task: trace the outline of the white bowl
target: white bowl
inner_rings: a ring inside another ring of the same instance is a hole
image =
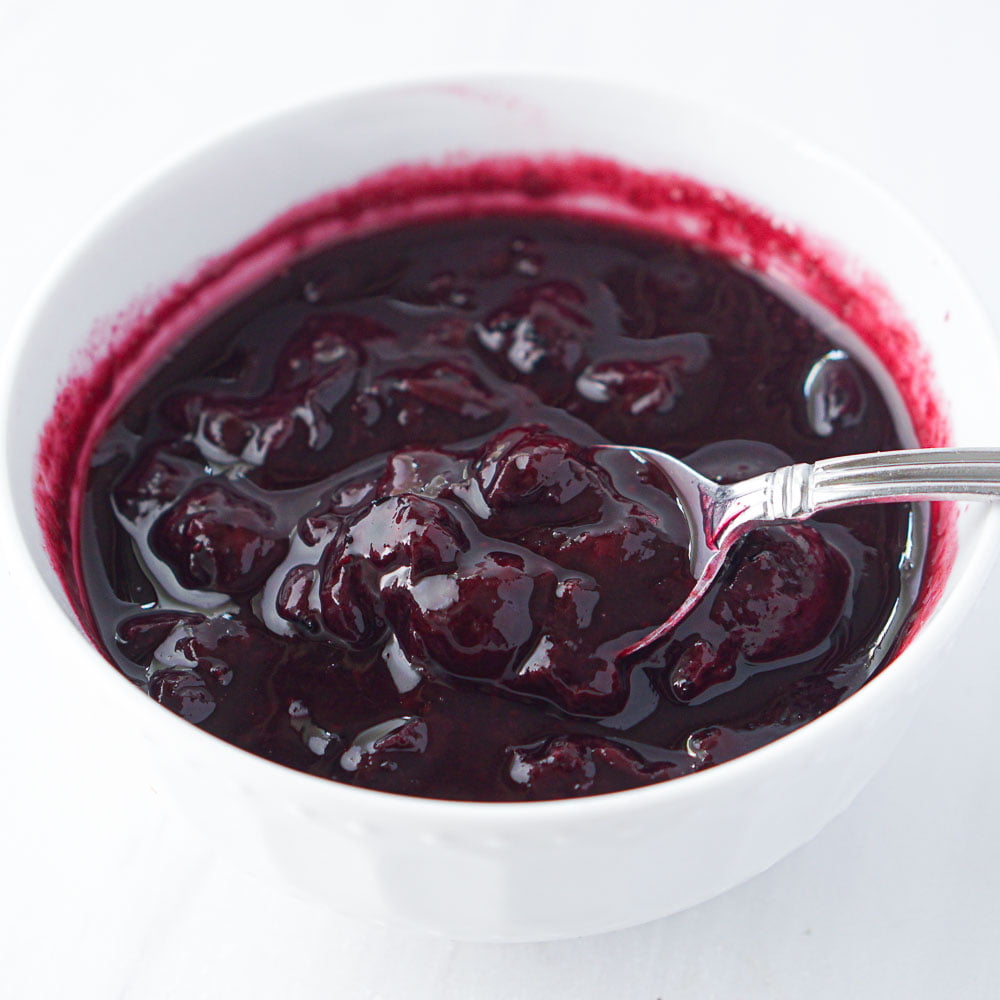
[[[796,733],[717,768],[652,787],[578,800],[519,804],[456,803],[388,795],[314,778],[259,759],[200,731],[163,709],[123,678],[83,636],[44,549],[32,495],[37,444],[61,384],[99,327],[106,342],[115,335],[115,323],[99,323],[241,242],[291,206],[396,163],[435,159],[459,151],[475,155],[587,151],[646,168],[681,172],[734,192],[849,251],[851,260],[880,276],[921,338],[950,411],[951,440],[962,445],[996,445],[1000,438],[996,394],[1000,373],[995,339],[975,298],[940,249],[894,202],[849,168],[783,134],[702,105],[602,84],[538,78],[487,79],[386,89],[321,101],[245,128],[174,164],[109,211],[59,264],[20,320],[5,367],[3,480],[8,557],[17,580],[51,608],[48,648],[80,665],[104,691],[108,712],[94,723],[122,728],[122,745],[144,740],[161,781],[217,841],[244,853],[248,866],[268,860],[304,891],[344,911],[464,939],[507,941],[568,937],[629,926],[687,908],[757,874],[808,840],[850,803],[897,743],[928,679],[942,670],[941,650],[972,602],[997,550],[1000,511],[973,504],[959,510],[956,559],[935,609],[897,659],[857,694]]]

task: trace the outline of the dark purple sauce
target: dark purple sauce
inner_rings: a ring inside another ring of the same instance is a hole
[[[100,640],[119,668],[163,704],[222,739],[290,767],[366,787],[445,799],[520,800],[600,793],[672,778],[740,755],[810,721],[865,684],[894,645],[877,639],[891,620],[897,637],[914,595],[903,568],[914,511],[904,505],[863,507],[749,535],[706,599],[672,636],[631,659],[620,653],[666,618],[690,590],[684,523],[665,485],[631,459],[591,451],[605,441],[669,450],[717,480],[742,478],[791,462],[902,446],[895,411],[825,318],[799,310],[722,257],[661,237],[580,219],[494,217],[419,224],[349,241],[299,262],[211,319],[134,391],[94,449],[79,538],[83,583]]]

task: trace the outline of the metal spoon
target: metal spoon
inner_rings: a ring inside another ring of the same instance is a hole
[[[1000,450],[947,448],[897,451],[857,455],[792,465],[736,483],[721,485],[699,474],[683,462],[658,450],[638,447],[607,445],[599,449],[629,452],[638,462],[647,462],[661,470],[673,489],[690,530],[689,559],[695,586],[685,601],[665,622],[625,652],[631,653],[646,647],[675,628],[704,595],[724,564],[729,550],[748,530],[775,522],[803,520],[820,511],[859,504],[930,500],[976,501],[1000,498]]]

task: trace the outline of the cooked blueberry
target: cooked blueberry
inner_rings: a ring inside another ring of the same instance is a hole
[[[538,745],[511,748],[508,755],[508,774],[511,781],[520,788],[525,797],[535,799],[554,799],[589,794],[658,781],[681,771],[674,762],[648,762],[633,750],[609,740],[598,737],[581,737],[561,736]]]
[[[475,475],[488,505],[501,522],[493,527],[514,531],[546,523],[566,524],[598,519],[607,490],[595,467],[585,461],[582,449],[568,440],[536,428],[516,428],[494,438],[477,464]]]
[[[716,648],[706,640],[699,638],[686,647],[678,656],[670,676],[670,690],[680,702],[688,702],[698,697],[714,686],[729,681],[735,676],[737,651],[733,642],[729,639]]]
[[[290,569],[283,579],[276,598],[276,609],[281,618],[295,625],[307,636],[319,636],[322,630],[321,615],[316,588],[318,581],[318,569],[312,565],[299,565]]]
[[[386,613],[403,648],[410,657],[429,660],[449,673],[464,677],[500,679],[533,636],[531,605],[537,582],[527,571],[522,558],[501,553],[487,553],[459,572],[425,576],[416,584],[404,579],[384,592]]]
[[[422,449],[414,449],[395,453],[388,461],[386,471],[376,487],[380,496],[390,496],[409,493],[430,496],[437,496],[450,486],[464,483],[468,474],[468,461],[440,450]]]
[[[577,286],[568,282],[549,282],[518,290],[504,306],[475,326],[474,336],[482,352],[509,377],[529,385],[548,401],[557,401],[572,386],[572,377],[583,362],[586,345],[595,335],[592,318],[587,311],[587,295]]]
[[[342,755],[340,765],[346,772],[360,772],[363,776],[366,772],[379,771],[395,771],[407,755],[418,755],[426,750],[428,743],[428,728],[426,722],[418,717],[403,717],[380,723],[365,730],[357,735],[351,745]]]
[[[260,471],[257,475],[265,484],[294,485],[316,481],[337,465],[337,459],[327,456],[330,447],[345,443],[336,436],[346,421],[346,414],[339,424],[334,417],[334,409],[347,395],[353,375],[331,375],[327,379],[277,392],[262,399],[249,400],[223,397],[193,397],[187,405],[192,415],[185,421],[191,428],[192,439],[208,463],[242,463]]]
[[[606,716],[614,714],[622,708],[628,693],[626,671],[613,654],[599,654],[577,639],[559,635],[543,634],[535,645],[519,663],[515,675],[507,685],[513,690],[539,695],[554,702],[562,708],[575,714]]]
[[[281,483],[314,480],[326,467],[321,457],[335,441],[338,428],[337,408],[346,403],[355,386],[362,354],[351,338],[357,340],[384,335],[384,329],[365,320],[343,315],[314,317],[306,322],[290,341],[277,361],[273,384],[265,394],[245,395],[197,393],[175,396],[164,405],[174,423],[186,430],[207,461],[220,464],[240,462],[265,471],[261,474]]]
[[[155,651],[179,625],[191,625],[204,621],[204,616],[199,614],[170,611],[153,611],[126,619],[117,627],[116,642],[128,658],[139,665],[148,665]]]
[[[628,356],[598,358],[581,371],[575,380],[575,397],[567,408],[615,441],[642,443],[659,440],[665,436],[682,434],[702,420],[717,406],[720,384],[719,372],[712,364],[712,350],[708,338],[698,332],[662,338],[634,347]]]
[[[386,627],[377,592],[368,577],[375,575],[367,572],[364,563],[357,558],[345,557],[325,569],[319,585],[319,602],[322,613],[322,621],[327,631],[336,639],[353,648],[364,649],[373,645],[383,636]]]
[[[677,405],[684,391],[683,376],[701,369],[707,361],[707,356],[700,356],[694,351],[666,354],[663,358],[644,360],[606,360],[590,364],[577,378],[576,387],[581,396],[593,403],[613,405],[634,417],[641,417],[646,414],[667,414]]]
[[[346,314],[330,314],[310,317],[292,338],[278,360],[274,388],[278,392],[305,388],[310,399],[328,411],[339,403],[353,383],[362,359],[360,343],[392,335],[386,328],[367,319]]]
[[[470,544],[464,528],[453,510],[441,502],[415,494],[405,493],[376,501],[369,509],[350,525],[344,543],[347,552],[368,560],[384,572],[406,566],[413,580],[427,573],[446,571],[454,567],[459,554],[468,550]]]
[[[190,722],[197,724],[203,722],[215,711],[216,703],[204,680],[195,671],[173,670],[162,670],[154,674],[149,685],[150,695],[161,704]]]
[[[505,417],[507,401],[491,391],[469,365],[459,360],[442,360],[412,368],[397,368],[379,376],[353,402],[353,413],[357,424],[382,437],[380,444],[402,445],[445,443],[472,436],[495,427]]]
[[[151,449],[136,460],[115,486],[113,497],[116,510],[128,520],[134,522],[157,513],[177,498],[187,487],[194,475],[191,464],[167,449]]]
[[[842,556],[826,544],[815,529],[805,525],[759,529],[746,539],[732,579],[723,586],[711,612],[712,619],[725,628],[738,642],[744,655],[750,660],[767,661],[791,656],[809,651],[830,634],[843,609],[850,578],[849,570]]]
[[[206,481],[192,488],[156,521],[150,532],[150,542],[154,552],[169,565],[180,583],[186,588],[229,594],[245,594],[257,589],[284,558],[288,548],[288,540],[276,529],[273,511],[261,503],[241,495],[228,486],[216,481]]]

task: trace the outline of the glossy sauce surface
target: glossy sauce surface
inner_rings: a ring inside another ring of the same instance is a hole
[[[913,511],[902,505],[861,508],[749,535],[709,595],[675,634],[632,659],[619,654],[679,606],[690,586],[684,522],[665,485],[630,458],[592,452],[603,441],[669,450],[719,481],[744,478],[789,462],[903,446],[894,412],[843,339],[728,261],[686,245],[608,225],[563,219],[494,217],[415,225],[345,243],[295,265],[203,326],[135,392],[94,451],[80,537],[85,588],[104,646],[121,670],[168,708],[238,746],[303,771],[388,791],[457,799],[520,800],[600,793],[671,778],[729,759],[808,722],[863,685],[892,646],[880,638],[889,621],[898,630],[914,582],[905,573]]]

